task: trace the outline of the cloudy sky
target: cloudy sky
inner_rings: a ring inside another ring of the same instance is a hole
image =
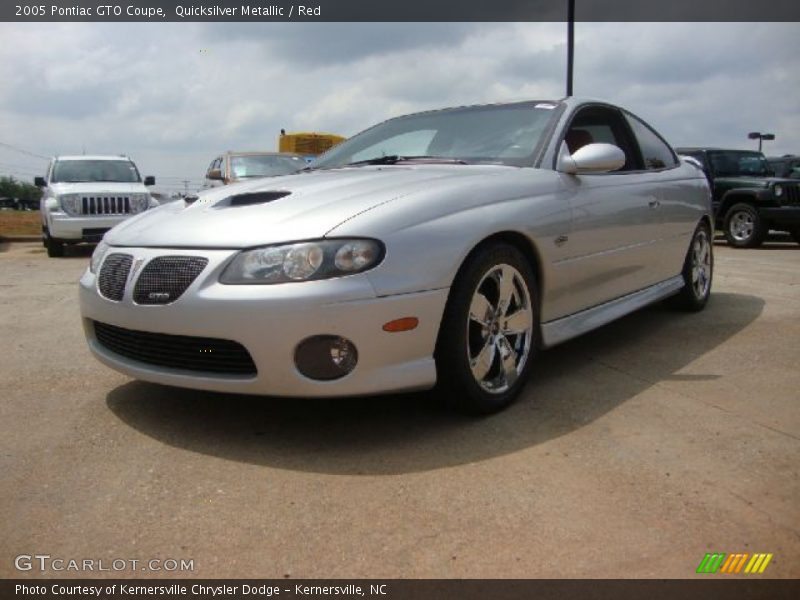
[[[29,178],[43,170],[44,161],[13,150],[8,145],[40,155],[79,153],[128,153],[144,173],[156,175],[162,188],[177,189],[185,177],[197,185],[214,155],[228,149],[276,149],[279,128],[352,134],[384,118],[421,109],[491,101],[555,98],[563,96],[566,59],[564,23],[436,24],[162,23],[1,23],[0,32],[0,150],[0,173]],[[612,100],[645,118],[674,145],[713,145],[753,148],[745,134],[754,130],[775,132],[778,140],[765,144],[768,154],[800,153],[800,24],[694,23],[577,23],[576,32],[575,94]]]

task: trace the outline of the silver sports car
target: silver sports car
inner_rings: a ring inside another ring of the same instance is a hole
[[[709,297],[713,267],[710,193],[703,172],[680,160],[660,135],[635,115],[604,102],[572,99],[449,108],[390,119],[341,143],[300,173],[227,186],[148,211],[112,229],[97,248],[80,283],[81,314],[89,346],[100,362],[138,379],[189,388],[280,396],[346,396],[435,387],[458,409],[478,413],[494,412],[510,403],[524,385],[538,351],[584,333],[664,297],[689,310],[702,310]]]

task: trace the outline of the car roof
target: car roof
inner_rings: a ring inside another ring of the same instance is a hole
[[[285,156],[290,157],[301,156],[300,154],[271,151],[227,151],[223,154],[230,156]]]
[[[62,156],[55,156],[53,160],[60,161],[95,160],[121,160],[132,161],[129,157],[121,155],[66,155]]]
[[[710,147],[695,147],[679,146],[675,148],[676,152],[703,151],[715,151],[738,152],[742,152],[759,153],[759,150],[747,149],[730,148]]]

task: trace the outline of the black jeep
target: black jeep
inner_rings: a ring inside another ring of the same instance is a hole
[[[762,152],[752,151],[694,147],[690,148],[676,148],[677,154],[694,158],[702,167],[711,185],[716,227],[722,230],[729,244],[736,247],[757,247],[762,243],[771,229],[790,232],[796,242],[800,243],[800,181],[793,179],[776,178]]]

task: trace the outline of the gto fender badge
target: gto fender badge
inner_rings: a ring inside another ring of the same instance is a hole
[[[565,244],[568,240],[568,236],[566,235],[560,235],[555,238],[554,243],[557,246],[561,246]]]

